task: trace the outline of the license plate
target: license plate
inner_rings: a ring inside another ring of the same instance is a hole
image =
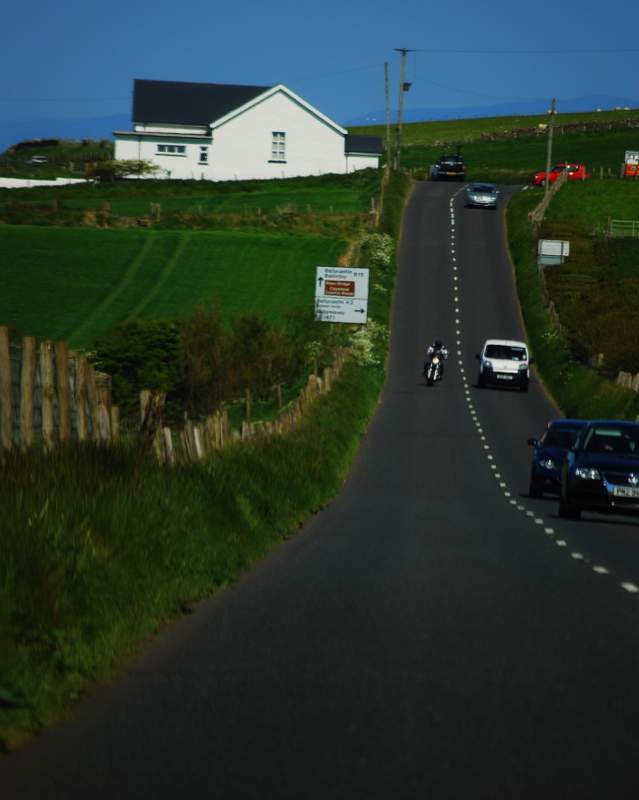
[[[514,375],[508,374],[498,374],[498,378],[501,380],[509,380],[509,381],[514,379]]]
[[[615,486],[613,489],[613,495],[623,497],[639,499],[639,488],[635,488],[622,486]]]

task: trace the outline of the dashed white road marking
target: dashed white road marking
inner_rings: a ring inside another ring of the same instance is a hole
[[[461,329],[457,326],[456,331],[457,356],[460,360],[459,369],[463,383],[469,412],[476,426],[482,442],[484,451],[489,451],[490,447],[473,405],[463,364],[461,364],[462,353]],[[516,507],[518,511],[523,512],[539,526],[544,526],[546,522],[512,498],[511,492],[507,490],[507,483],[503,481],[495,463],[490,463],[490,468],[495,479],[500,481],[499,486],[503,491],[504,497],[509,498],[509,504]],[[450,201],[450,255],[453,273],[457,273],[456,240],[454,204],[454,200],[462,189],[453,195]],[[455,314],[460,315],[459,278],[457,274],[453,274],[453,305]],[[639,586],[631,582],[623,582],[619,585],[627,592],[633,594],[639,593]],[[592,565],[592,572],[601,575],[607,575],[611,572],[604,565]],[[578,551],[573,551],[569,553],[573,560],[589,563],[585,555]],[[564,539],[555,538],[555,544],[559,547],[565,548],[568,544]],[[550,536],[555,536],[555,530],[551,527],[543,527],[544,533]],[[486,453],[487,461],[494,462],[493,455]],[[460,327],[461,319],[457,315],[454,323]]]

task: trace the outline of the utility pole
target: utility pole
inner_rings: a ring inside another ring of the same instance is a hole
[[[547,155],[546,172],[544,184],[544,197],[547,196],[549,189],[549,178],[551,166],[553,134],[554,130],[554,120],[556,113],[556,98],[552,98],[551,108],[549,112],[550,116],[547,145]]]
[[[399,93],[398,112],[398,117],[396,131],[395,166],[396,171],[400,169],[401,134],[402,130],[403,104],[403,98],[404,92],[410,88],[411,84],[405,81],[405,77],[406,57],[408,52],[414,52],[414,50],[403,48],[394,48],[397,52],[401,53]]]
[[[391,164],[391,151],[390,128],[390,108],[389,85],[389,79],[388,62],[384,62],[384,69],[385,91],[385,115],[386,137],[385,143],[386,155],[386,168],[390,170]]]

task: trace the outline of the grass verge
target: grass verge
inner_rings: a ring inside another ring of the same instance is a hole
[[[531,346],[544,381],[563,413],[567,416],[590,418],[617,418],[634,419],[639,413],[639,394],[620,387],[602,377],[589,367],[575,359],[565,336],[553,321],[547,309],[536,263],[536,238],[527,219],[527,214],[538,202],[537,194],[530,192],[518,194],[511,198],[507,210],[508,241],[511,255],[515,268],[519,298]]]

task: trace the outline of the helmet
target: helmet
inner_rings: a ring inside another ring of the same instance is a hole
[[[433,343],[433,347],[436,349],[439,349],[443,347],[443,341],[440,339],[435,339]]]

